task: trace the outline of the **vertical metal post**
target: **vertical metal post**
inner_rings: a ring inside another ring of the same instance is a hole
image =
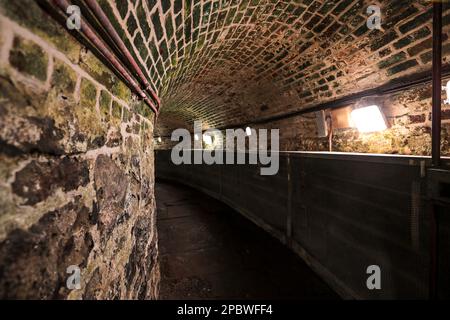
[[[441,104],[442,82],[441,78],[442,74],[442,0],[435,0],[433,3],[433,58],[432,81],[432,165],[438,168],[441,164]],[[429,204],[430,218],[430,290],[429,294],[431,299],[437,298],[438,268],[438,232],[439,228],[438,219],[438,210],[432,199]]]
[[[431,201],[428,206],[428,209],[430,217],[430,259],[429,282],[429,299],[433,300],[437,299],[438,263],[438,233],[437,210],[437,206]]]
[[[291,158],[289,153],[288,152],[286,156],[287,168],[287,209],[286,232],[286,241],[288,248],[292,248],[293,225],[292,216],[292,203],[293,199],[292,194],[292,173]]]
[[[432,99],[432,163],[434,167],[440,166],[441,158],[440,160],[441,136],[441,101],[442,83],[441,79],[442,65],[442,3],[436,0],[433,4],[433,58],[432,81],[432,88],[433,92]]]

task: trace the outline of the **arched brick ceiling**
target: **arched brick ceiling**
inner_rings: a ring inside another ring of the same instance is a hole
[[[152,38],[149,43],[149,51],[157,73],[156,85],[162,99],[163,107],[159,120],[159,134],[167,134],[169,129],[182,125],[190,126],[193,120],[203,120],[205,128],[228,126],[239,123],[250,122],[255,119],[296,110],[384,84],[390,80],[407,74],[429,69],[431,65],[431,2],[426,0],[385,0],[378,3],[382,11],[382,30],[370,30],[366,27],[367,7],[378,2],[370,0],[161,0],[147,0],[128,11],[128,21],[132,15],[139,17],[139,5],[145,6]],[[443,51],[448,62],[448,39]],[[445,26],[449,23],[448,8],[446,4]]]

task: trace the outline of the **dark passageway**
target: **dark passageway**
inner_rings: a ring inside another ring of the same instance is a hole
[[[450,299],[450,11],[450,0],[0,0],[0,299],[123,300],[208,299],[207,305],[219,304],[215,299],[380,300]]]
[[[160,181],[156,186],[161,274],[160,299],[167,299],[337,299],[338,297],[324,282],[317,277],[301,259],[275,239],[227,206],[199,192],[179,184]]]

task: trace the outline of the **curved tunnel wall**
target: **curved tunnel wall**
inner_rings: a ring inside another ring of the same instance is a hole
[[[34,0],[0,0],[0,299],[153,299],[158,297],[159,272],[157,238],[155,219],[153,148],[153,114],[132,96],[132,92],[98,59],[41,10]]]
[[[420,167],[430,161],[424,158],[416,158],[363,155],[298,153],[281,153],[280,158],[280,169],[278,174],[273,176],[260,176],[258,165],[174,165],[170,158],[170,151],[156,151],[156,166],[157,178],[172,179],[199,189],[212,196],[225,202],[292,248],[343,297],[375,299],[410,298],[424,298],[428,297],[429,257],[429,238],[428,215],[426,209],[426,183]],[[382,273],[382,290],[369,290],[365,284],[369,275],[365,272],[370,265],[379,265]]]

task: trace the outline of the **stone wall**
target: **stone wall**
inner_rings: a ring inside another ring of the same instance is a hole
[[[431,47],[432,2],[425,0],[374,1],[370,0],[287,0],[177,1],[149,1],[156,4],[149,11],[152,22],[150,48],[156,44],[158,50],[149,50],[150,56],[162,68],[157,70],[163,84],[160,94],[165,104],[159,125],[174,118],[183,119],[190,128],[193,120],[202,119],[206,127],[226,127],[241,123],[250,123],[254,120],[299,110],[367,89],[379,86],[398,78],[429,70],[431,66]],[[448,64],[450,55],[450,3],[444,1],[444,44],[443,48],[444,64]],[[369,30],[366,25],[368,5],[378,4],[382,14],[382,30]],[[125,16],[129,19],[134,16],[134,8],[130,6]],[[160,135],[167,135],[165,127],[161,126]]]
[[[0,0],[0,298],[73,299],[152,299],[158,296],[159,274],[154,191],[153,116],[143,104],[135,99],[128,88],[90,52],[79,44],[37,6],[35,1],[25,0],[18,1]],[[66,285],[68,266],[78,266],[81,271],[81,290],[69,290]]]

